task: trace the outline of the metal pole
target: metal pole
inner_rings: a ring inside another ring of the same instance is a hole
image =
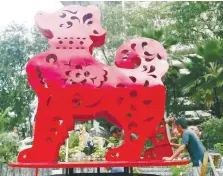
[[[35,176],[38,176],[38,168],[36,168],[36,171]]]
[[[68,148],[69,138],[67,138],[66,141],[66,153],[65,162],[68,162]]]

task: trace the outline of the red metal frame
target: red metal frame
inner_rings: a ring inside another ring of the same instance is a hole
[[[113,162],[75,163],[79,167],[97,167],[112,166],[169,165],[182,164],[186,162],[165,162],[161,160],[163,156],[172,156],[172,150],[167,137],[165,124],[163,120],[164,112],[166,91],[162,81],[162,76],[168,71],[167,55],[165,50],[161,44],[153,39],[143,38],[139,38],[131,40],[122,45],[118,50],[115,59],[116,66],[108,66],[99,62],[92,56],[93,48],[104,45],[106,31],[101,27],[100,20],[100,12],[98,8],[94,6],[81,7],[81,6],[66,6],[57,12],[50,14],[42,12],[38,12],[35,17],[37,25],[40,31],[49,41],[50,48],[46,51],[35,56],[29,60],[26,69],[28,76],[28,81],[31,86],[36,92],[39,102],[36,116],[34,141],[32,148],[24,150],[18,156],[19,164],[9,164],[12,166],[25,166],[20,163],[31,163],[30,166],[35,165],[50,167],[60,166],[61,167],[74,167],[74,163],[64,163],[58,164],[57,161],[60,147],[68,136],[68,131],[74,129],[74,120],[83,121],[90,120],[102,116],[113,124],[118,126],[124,130],[124,142],[122,146],[109,150],[106,155],[106,159]],[[146,140],[151,140],[155,148],[143,150]],[[131,134],[138,136],[138,139],[131,139]]]
[[[50,163],[10,163],[9,165],[10,167],[25,168],[91,168],[98,167],[96,168],[103,167],[139,167],[165,166],[169,166],[184,165],[189,164],[189,160],[178,160],[170,161],[156,160],[152,160],[150,161],[134,161],[136,162],[130,161],[127,162],[123,161],[105,161],[81,162],[74,162]]]

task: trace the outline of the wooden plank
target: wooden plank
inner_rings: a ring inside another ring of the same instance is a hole
[[[213,162],[213,161],[212,157],[209,153],[208,156],[210,163],[214,176],[219,176],[219,175],[216,171],[215,166]]]
[[[205,176],[206,174],[207,167],[208,161],[208,151],[205,151],[202,165],[201,172],[201,176]]]
[[[221,157],[220,153],[219,155],[215,155],[213,156],[214,160],[214,164],[217,169],[219,166],[219,160]]]

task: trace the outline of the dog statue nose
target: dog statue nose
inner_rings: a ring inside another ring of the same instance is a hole
[[[80,41],[80,44],[83,45],[85,43],[82,41]]]

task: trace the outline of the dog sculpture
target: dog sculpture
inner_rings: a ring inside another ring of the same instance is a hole
[[[50,48],[46,51],[37,55],[30,59],[26,67],[28,75],[28,81],[32,88],[35,90],[39,100],[36,116],[34,141],[32,148],[21,151],[18,157],[18,162],[57,162],[60,147],[68,136],[68,131],[74,129],[74,120],[83,121],[90,120],[99,117],[103,117],[124,130],[124,142],[122,146],[109,150],[106,155],[106,160],[119,161],[147,160],[156,158],[161,159],[163,153],[171,155],[172,152],[167,138],[163,121],[165,102],[165,88],[161,79],[168,69],[167,56],[165,50],[161,44],[154,40],[146,38],[139,38],[131,40],[121,46],[118,50],[115,59],[116,66],[107,66],[97,61],[92,55],[93,48],[102,46],[104,44],[106,31],[101,27],[100,20],[100,12],[98,8],[94,6],[81,7],[81,6],[72,5],[64,8],[54,13],[50,14],[42,12],[38,12],[35,17],[36,23],[42,35],[48,39]],[[154,142],[154,149],[143,150],[147,138]],[[131,140],[130,135],[134,134],[139,137],[135,140]],[[155,138],[160,132],[164,136],[160,139]]]

